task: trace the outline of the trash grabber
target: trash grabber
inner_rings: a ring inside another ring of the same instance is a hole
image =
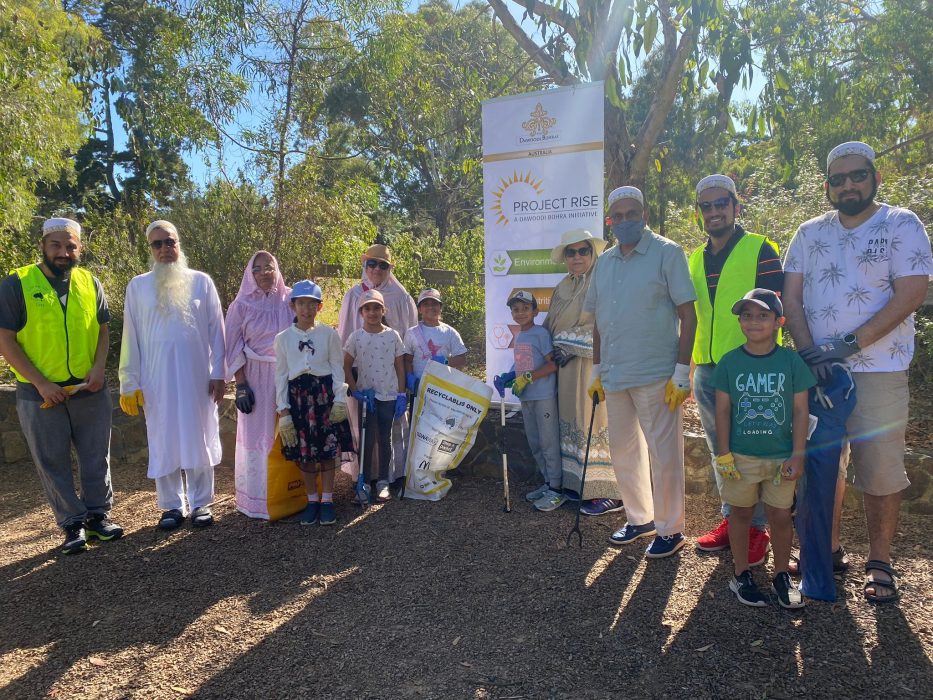
[[[582,550],[582,534],[580,530],[580,523],[581,509],[583,502],[583,493],[587,468],[596,408],[599,402],[599,396],[594,392],[590,423],[589,427],[585,453],[584,463],[581,477],[580,498],[577,504],[575,520],[575,525],[568,534],[567,541],[568,546],[574,533],[578,534],[579,546]]]
[[[408,439],[405,446],[405,454],[403,472],[403,479],[399,495],[399,501],[404,499],[408,475],[408,453],[410,449],[412,430],[412,423],[414,400],[414,392],[408,391],[408,409],[407,413],[408,419]]]
[[[362,412],[359,443],[360,444],[359,467],[359,474],[357,479],[356,488],[357,498],[363,511],[368,506],[369,496],[366,480],[365,470],[366,442],[365,443],[368,419],[367,414],[367,406],[368,402],[365,398],[361,402]]]
[[[503,483],[504,495],[504,512],[511,512],[508,473],[508,461],[505,444],[505,408],[504,395],[500,395],[500,427],[501,427],[499,439],[502,462]]]

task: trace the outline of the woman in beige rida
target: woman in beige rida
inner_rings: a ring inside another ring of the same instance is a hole
[[[620,510],[622,506],[610,458],[605,404],[600,404],[596,410],[585,485],[581,485],[586,440],[592,408],[587,392],[592,368],[593,334],[594,320],[591,314],[583,313],[583,303],[590,280],[590,273],[596,258],[607,244],[581,228],[564,233],[560,244],[552,250],[551,257],[554,262],[566,264],[568,274],[554,289],[548,313],[543,325],[552,335],[558,367],[558,396],[560,427],[560,440],[564,491],[570,498],[582,496],[585,501],[580,511],[585,515],[596,516]]]

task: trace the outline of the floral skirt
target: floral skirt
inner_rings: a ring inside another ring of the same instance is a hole
[[[334,469],[336,460],[342,452],[354,450],[348,421],[333,424],[330,420],[330,414],[334,399],[332,375],[318,377],[307,373],[290,380],[288,385],[290,412],[298,437],[298,444],[294,447],[282,447],[286,459],[296,462],[302,471],[315,474],[321,471]]]

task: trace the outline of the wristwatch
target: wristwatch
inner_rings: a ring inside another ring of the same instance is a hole
[[[858,343],[855,333],[849,333],[844,335],[842,339],[845,344],[851,347],[854,347],[857,352],[861,349]]]
[[[523,375],[524,379],[529,382],[532,382],[533,380],[532,372],[531,371],[527,371],[523,373]]]

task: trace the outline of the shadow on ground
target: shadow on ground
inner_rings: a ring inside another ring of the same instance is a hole
[[[790,698],[802,695],[927,696],[933,677],[933,605],[925,521],[904,517],[897,545],[897,566],[905,575],[901,605],[875,609],[861,600],[861,572],[865,551],[859,514],[847,514],[843,538],[854,562],[851,574],[839,583],[838,604],[812,603],[800,613],[742,607],[728,590],[729,555],[700,555],[690,547],[668,560],[647,561],[641,543],[620,550],[605,543],[622,516],[584,521],[583,549],[565,546],[573,512],[536,513],[515,493],[513,513],[502,513],[500,483],[456,481],[450,496],[437,504],[394,501],[363,513],[348,503],[349,481],[340,481],[337,528],[254,522],[234,512],[231,499],[220,502],[216,526],[204,531],[155,532],[156,500],[142,468],[119,465],[113,471],[119,499],[115,516],[128,530],[124,540],[93,547],[88,553],[66,558],[55,553],[60,540],[32,471],[4,474],[0,494],[0,696],[82,698],[403,698],[407,697],[504,698],[669,696]],[[688,500],[688,535],[697,535],[715,523],[716,504],[698,496]],[[230,469],[219,469],[218,495],[232,491]]]

